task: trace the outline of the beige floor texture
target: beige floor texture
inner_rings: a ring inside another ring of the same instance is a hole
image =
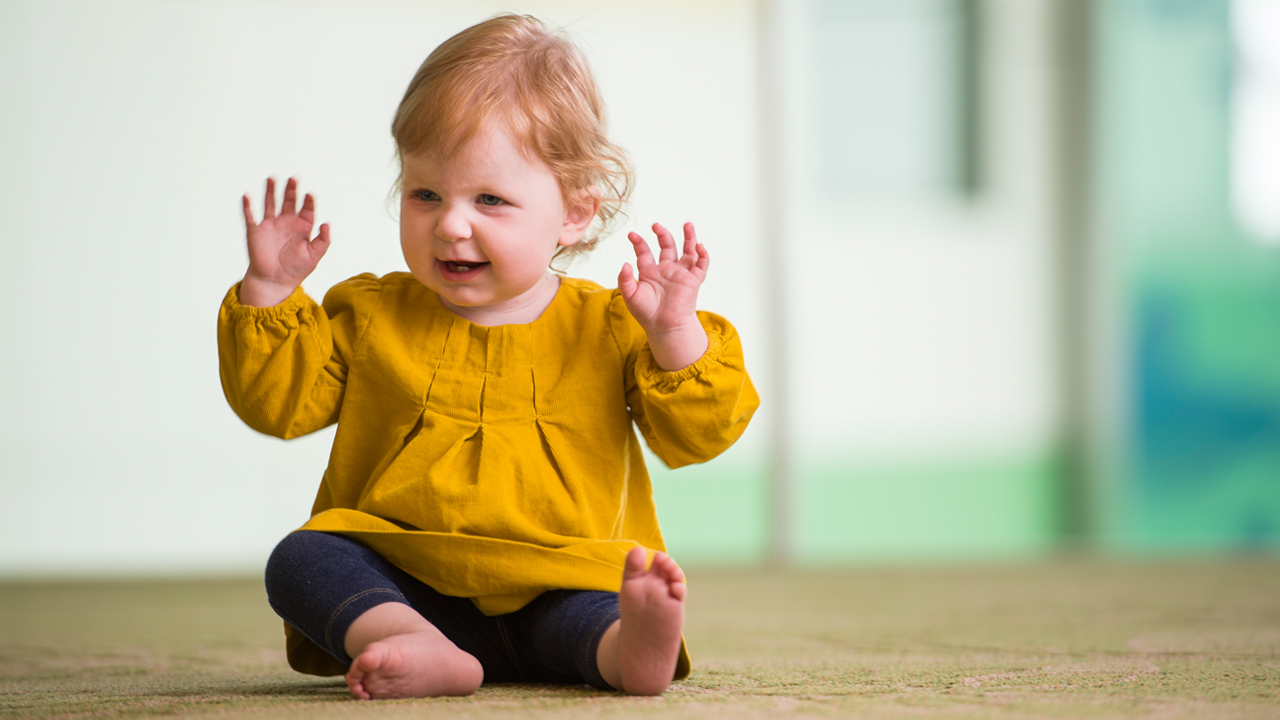
[[[341,680],[299,676],[285,666],[279,625],[254,579],[170,581],[0,582],[0,718],[69,718],[191,716],[242,718],[652,718],[874,717],[879,718],[1280,718],[1280,557],[1127,563],[1077,559],[1002,566],[790,571],[692,571],[687,633],[696,672],[661,698],[632,698],[580,688],[490,685],[468,698],[365,702],[350,699]]]

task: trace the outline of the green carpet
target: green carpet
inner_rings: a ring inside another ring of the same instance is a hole
[[[470,698],[356,703],[339,680],[294,675],[284,663],[280,627],[255,580],[229,580],[0,583],[0,718],[188,716],[331,718],[392,717],[506,718],[525,717],[895,717],[1280,718],[1280,561],[1274,558],[1167,563],[1072,561],[976,568],[920,568],[776,572],[692,570],[687,636],[695,664],[694,675],[659,698],[631,698],[579,688],[489,685]]]

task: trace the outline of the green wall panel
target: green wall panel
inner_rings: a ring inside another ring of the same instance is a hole
[[[1120,549],[1168,551],[1280,548],[1280,254],[1245,237],[1232,215],[1230,197],[1230,142],[1234,52],[1228,0],[1110,0],[1095,3],[1098,35],[1095,179],[1100,239],[1123,284],[1119,312],[1129,330],[1121,363],[1128,377],[1126,457],[1107,534]]]
[[[727,566],[759,563],[766,555],[769,523],[767,463],[759,446],[741,443],[709,463],[671,470],[649,453],[646,459],[653,482],[660,523],[671,555],[681,564]]]
[[[1043,457],[1007,457],[938,459],[921,462],[902,461],[880,465],[861,465],[838,459],[810,464],[801,471],[797,497],[796,544],[801,562],[824,562],[852,560],[968,559],[1026,555],[1047,549],[1054,539],[1054,502],[1058,466],[1047,452]]]

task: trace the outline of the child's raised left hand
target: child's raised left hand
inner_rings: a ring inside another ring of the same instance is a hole
[[[619,276],[619,288],[628,309],[645,331],[652,351],[659,365],[666,370],[675,370],[694,364],[708,348],[707,336],[696,316],[697,293],[709,266],[709,254],[703,245],[697,242],[693,224],[685,223],[683,256],[679,254],[674,238],[664,226],[654,223],[653,228],[660,246],[659,258],[655,261],[644,238],[634,231],[628,234],[637,258],[636,266],[639,278],[634,277],[630,263],[625,263]]]

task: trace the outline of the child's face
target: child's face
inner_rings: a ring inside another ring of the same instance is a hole
[[[505,130],[491,129],[480,134],[451,158],[444,160],[429,154],[404,156],[400,234],[403,254],[413,275],[452,305],[498,312],[517,308],[531,300],[530,293],[546,292],[549,262],[559,246],[571,245],[581,238],[594,215],[594,207],[566,209],[559,183],[544,163],[527,158]]]

